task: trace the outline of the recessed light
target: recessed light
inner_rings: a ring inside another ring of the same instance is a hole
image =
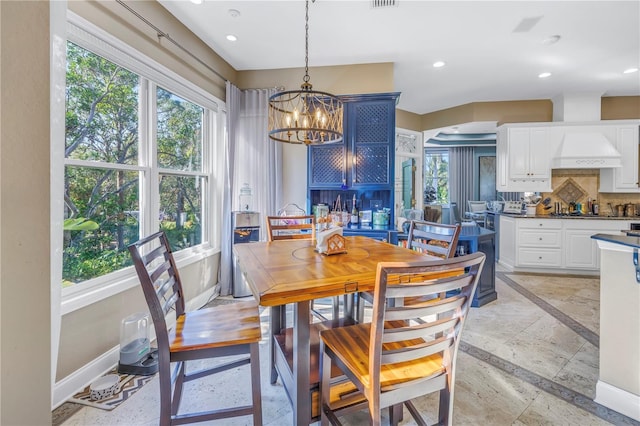
[[[551,73],[549,72],[544,72],[540,74],[537,76],[540,78],[547,78],[551,76]]]
[[[189,0],[194,4],[202,4],[203,2],[203,0]]]
[[[237,37],[234,35],[230,34],[226,36],[226,39],[229,41],[233,42],[237,41]]]
[[[637,68],[631,68],[624,70],[623,73],[626,74],[637,72],[638,72],[639,69]]]
[[[433,67],[435,68],[439,68],[444,66],[445,64],[445,62],[441,61],[437,61],[433,63]]]
[[[240,16],[241,15],[240,11],[239,11],[235,9],[229,9],[228,12],[231,17],[236,18]]]

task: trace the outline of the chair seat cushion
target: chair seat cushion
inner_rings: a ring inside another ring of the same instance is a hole
[[[366,387],[371,387],[371,381],[369,375],[369,347],[371,323],[357,325],[326,330],[321,332],[321,337],[324,342],[361,382]],[[445,372],[442,355],[438,353],[415,361],[383,365],[381,369],[381,389],[416,379],[436,376]],[[400,349],[407,343],[398,342],[383,345],[385,349]],[[415,344],[420,342],[413,339],[409,344]],[[391,322],[388,326],[395,326]]]
[[[255,302],[241,302],[232,304],[223,305],[187,312],[178,318],[176,324],[169,334],[170,352],[195,350],[258,342],[261,338],[260,320],[258,306]]]

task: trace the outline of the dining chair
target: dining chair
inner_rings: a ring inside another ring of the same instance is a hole
[[[251,415],[256,426],[262,424],[259,348],[261,333],[258,305],[254,302],[241,302],[230,305],[223,305],[186,312],[182,283],[165,232],[157,232],[128,246],[152,318],[156,335],[158,350],[160,393],[160,426],[180,424]],[[178,414],[184,383],[213,374],[233,369],[250,363],[250,373],[252,405],[245,405],[202,412]],[[229,359],[210,368],[187,373],[186,362],[232,356],[243,355]],[[175,322],[170,329],[166,318],[174,310]]]
[[[372,425],[381,425],[382,410],[388,408],[390,423],[396,425],[402,416],[401,404],[405,405],[417,424],[426,424],[412,400],[420,396],[439,391],[438,424],[452,424],[452,419],[457,352],[461,333],[485,260],[485,253],[478,252],[454,258],[411,262],[382,262],[377,265],[372,322],[325,330],[320,333],[322,358],[320,366],[321,424],[339,424],[338,417],[367,408]],[[409,297],[424,297],[430,301],[419,305],[405,306],[392,301]],[[332,378],[331,369],[338,366],[344,376]],[[429,318],[426,322],[413,321],[417,318]],[[461,271],[452,277],[450,271]],[[445,297],[432,297],[444,293]]]
[[[455,256],[456,252],[457,244],[461,230],[461,224],[452,225],[416,220],[412,220],[409,226],[409,230],[407,240],[407,248],[414,250],[433,256],[443,258],[451,258]],[[374,295],[370,292],[363,292],[358,294],[358,322],[364,321],[364,303],[373,304]],[[406,304],[411,304],[415,302],[421,302],[420,298],[413,297],[402,301]]]
[[[469,219],[473,220],[477,224],[484,227],[486,220],[485,221],[486,216],[485,212],[487,209],[487,201],[481,201],[467,200],[468,209],[465,213],[465,216]]]
[[[477,226],[476,222],[470,219],[461,217],[459,209],[456,202],[450,202],[450,222],[453,224],[459,224],[462,226]]]
[[[315,216],[311,215],[295,215],[293,216],[267,216],[267,237],[269,241],[288,239],[315,239],[316,233]]]

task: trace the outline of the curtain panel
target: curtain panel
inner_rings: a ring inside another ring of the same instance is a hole
[[[261,239],[264,239],[264,225],[267,215],[277,211],[282,204],[282,145],[268,138],[268,100],[276,89],[253,89],[241,90],[227,81],[226,96],[228,137],[225,143],[226,162],[223,177],[223,210],[221,241],[221,262],[219,270],[220,295],[228,295],[232,293],[232,245],[231,212],[239,209],[239,190],[246,182],[251,187],[253,203],[252,210],[260,213],[261,225]]]

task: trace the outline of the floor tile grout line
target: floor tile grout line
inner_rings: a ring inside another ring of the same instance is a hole
[[[599,335],[595,333],[577,321],[565,314],[555,307],[522,286],[509,277],[503,272],[496,271],[496,277],[499,277],[503,282],[526,298],[562,323],[597,348],[599,348]]]
[[[549,394],[573,405],[615,425],[627,425],[640,426],[640,423],[624,415],[597,403],[590,398],[582,394],[515,364],[468,343],[461,341],[459,347],[460,350],[473,357],[528,383]]]

